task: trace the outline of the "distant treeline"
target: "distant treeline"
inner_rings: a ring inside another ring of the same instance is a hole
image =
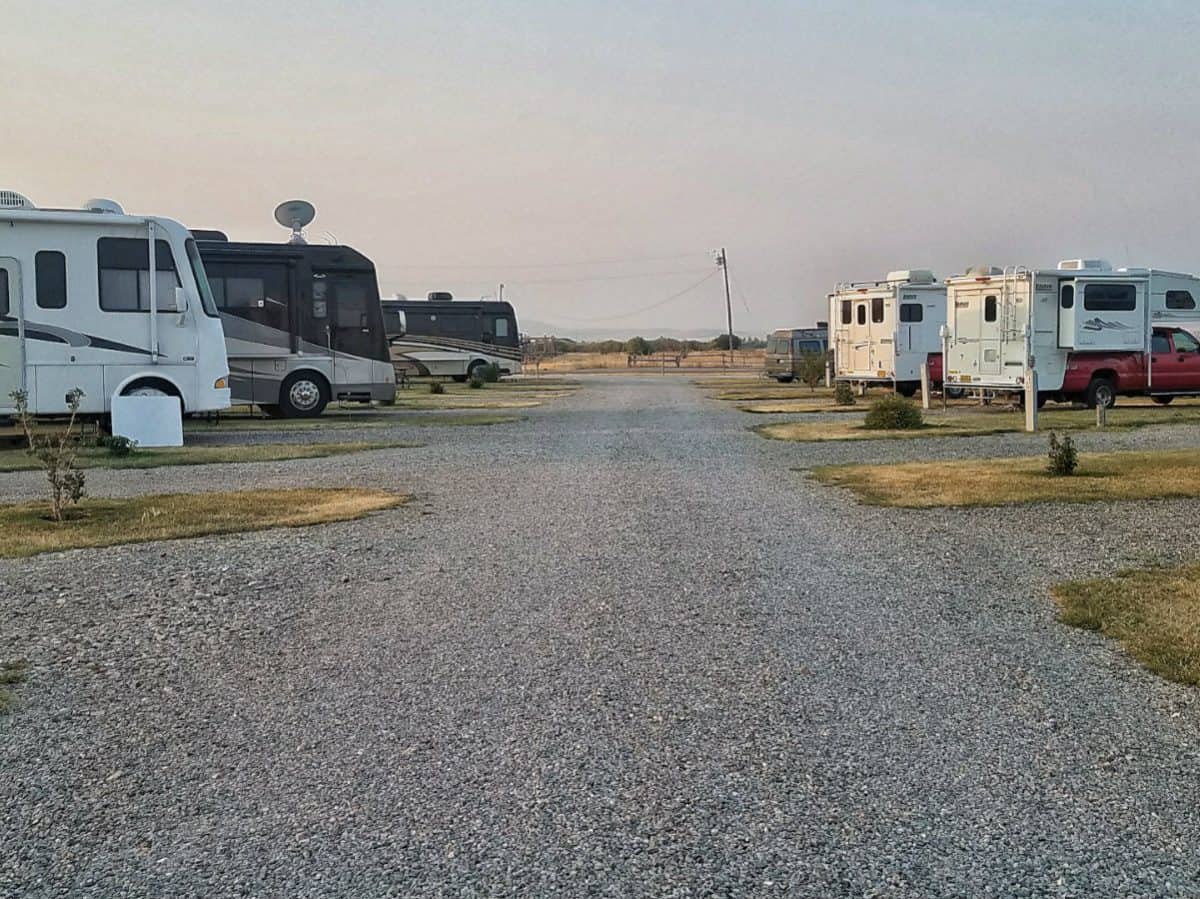
[[[636,336],[626,340],[578,341],[566,338],[533,338],[536,343],[553,344],[553,348],[544,348],[558,354],[572,352],[642,355],[650,355],[662,353],[675,354],[713,350],[728,350],[730,336],[723,334],[710,341],[684,340],[662,336],[652,339]],[[733,341],[734,349],[760,349],[765,347],[765,340],[757,337],[740,337],[734,334]]]

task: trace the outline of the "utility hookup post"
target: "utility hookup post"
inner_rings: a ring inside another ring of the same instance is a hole
[[[927,363],[922,363],[920,367],[920,380],[922,396],[922,406],[923,410],[931,410],[931,390],[929,374],[929,367]]]
[[[1037,431],[1038,407],[1037,373],[1033,367],[1027,369],[1025,380],[1024,406],[1025,416],[1025,430],[1031,433]]]
[[[731,298],[727,262],[726,249],[723,247],[714,253],[716,262],[723,272],[725,296],[727,309],[727,334],[729,357],[729,366],[732,367],[734,359],[734,336],[733,332]]]

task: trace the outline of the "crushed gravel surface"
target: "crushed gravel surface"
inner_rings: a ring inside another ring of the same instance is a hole
[[[919,512],[865,507],[791,469],[830,462],[1041,454],[1043,442],[1019,436],[798,445],[761,439],[747,428],[765,421],[709,399],[682,378],[588,377],[581,392],[526,412],[527,421],[481,428],[369,428],[361,440],[415,440],[425,445],[322,460],[88,473],[92,492],[110,495],[265,486],[353,484],[414,492],[414,504],[356,522],[0,561],[0,657],[31,661],[15,713],[0,718],[0,896],[478,896],[1145,897],[1200,896],[1200,705],[1195,691],[1157,680],[1097,635],[1057,625],[1045,587],[1054,580],[1200,556],[1200,504],[1184,501]],[[1178,427],[1077,436],[1081,449],[1200,445],[1200,430]],[[37,496],[36,474],[0,475],[0,497]],[[355,430],[291,432],[295,440],[355,440]]]

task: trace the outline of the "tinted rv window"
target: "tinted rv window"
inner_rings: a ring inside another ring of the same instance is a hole
[[[100,308],[106,311],[148,312],[150,308],[150,290],[148,241],[138,238],[99,238],[97,246]],[[156,288],[156,303],[160,312],[175,312],[174,289],[181,285],[176,272],[169,243],[164,240],[155,240]]]
[[[866,308],[865,304],[859,304],[857,308],[857,324],[862,325],[866,323]]]
[[[1165,304],[1167,309],[1181,310],[1192,310],[1196,308],[1196,303],[1189,291],[1183,290],[1167,290],[1165,298]]]
[[[1089,311],[1133,311],[1136,307],[1136,287],[1131,284],[1087,284],[1084,289],[1084,308]]]
[[[7,269],[0,269],[0,317],[8,317],[10,313],[9,290],[8,273]]]
[[[794,350],[797,354],[812,353],[823,353],[823,348],[820,340],[797,339],[793,342]]]
[[[36,303],[38,307],[46,309],[56,309],[65,308],[67,301],[65,255],[58,251],[39,251],[35,257]]]
[[[283,265],[253,262],[237,263],[223,263],[213,262],[204,265],[217,307],[223,312],[283,332],[289,331],[289,283],[287,267]]]
[[[995,322],[997,318],[997,297],[993,295],[985,296],[984,311],[984,320],[987,322]]]
[[[1062,309],[1072,309],[1074,305],[1074,285],[1070,284],[1064,284],[1060,290],[1060,305]]]
[[[903,303],[900,307],[900,321],[907,323],[917,323],[923,321],[923,306],[918,303]]]
[[[876,298],[872,300],[872,310],[871,315],[873,323],[882,323],[884,320],[884,302],[882,298]]]
[[[328,273],[314,272],[313,289],[314,305],[319,295],[325,307],[330,331],[330,344],[335,351],[364,358],[386,359],[386,347],[382,337],[382,322],[374,273]]]
[[[841,322],[844,324],[851,324],[852,320],[852,301],[846,300],[841,302]]]

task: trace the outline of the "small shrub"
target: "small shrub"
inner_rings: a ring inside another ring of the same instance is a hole
[[[445,388],[442,382],[438,381],[432,381],[429,385],[429,393],[435,395],[441,395],[445,393]]]
[[[479,377],[486,383],[499,383],[501,376],[501,372],[500,368],[497,364],[493,363],[482,367],[479,372]]]
[[[22,390],[10,393],[28,446],[27,452],[38,460],[45,472],[50,487],[51,519],[56,522],[62,522],[65,506],[79,503],[85,492],[85,474],[74,466],[81,444],[81,439],[75,428],[79,406],[84,395],[82,390],[76,388],[68,392],[67,399],[70,416],[64,428],[57,434],[50,431],[35,435],[33,417],[28,408],[28,393]]]
[[[826,371],[826,354],[815,352],[807,352],[802,355],[799,375],[801,381],[813,391],[824,380]]]
[[[1071,437],[1065,434],[1060,441],[1057,433],[1051,432],[1050,436],[1047,469],[1052,476],[1069,476],[1073,475],[1078,465],[1078,454]]]
[[[472,375],[468,381],[468,387],[472,389],[481,389],[484,385],[484,380],[476,375]]]
[[[869,429],[886,430],[905,430],[921,428],[924,424],[921,410],[914,404],[899,396],[892,396],[879,399],[873,403],[865,418],[864,426]]]
[[[834,400],[837,405],[846,406],[854,405],[856,401],[853,389],[849,383],[843,381],[837,383],[835,387]]]

